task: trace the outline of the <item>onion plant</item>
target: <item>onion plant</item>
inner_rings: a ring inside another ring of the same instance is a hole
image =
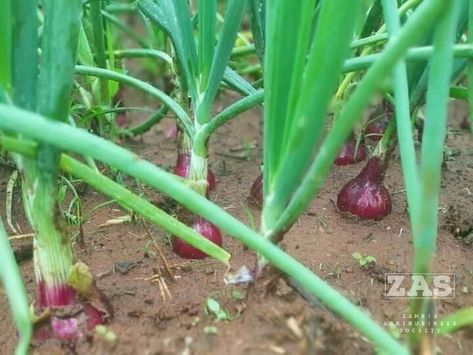
[[[57,176],[62,150],[41,141],[35,148],[35,154],[27,154],[23,151],[11,150],[20,154],[15,155],[15,160],[22,176],[25,212],[35,232],[34,245],[34,264],[37,286],[35,309],[39,312],[46,311],[46,323],[41,315],[41,323],[36,323],[35,338],[44,339],[52,336],[68,340],[82,337],[85,331],[91,329],[113,313],[108,302],[96,287],[91,275],[83,265],[75,266],[71,245],[57,201]],[[58,121],[66,121],[68,117],[83,3],[79,0],[72,2],[60,2],[42,1],[44,20],[41,38],[41,54],[38,58],[38,42],[37,1],[25,0],[12,3],[11,8],[14,20],[10,23],[13,46],[7,48],[11,52],[4,54],[12,59],[5,71],[8,75],[1,79],[2,101],[8,103],[10,95],[17,106],[40,113]],[[75,167],[86,181],[90,173],[102,190],[110,185],[108,192],[124,205],[140,210],[141,214],[160,224],[165,224],[169,230],[206,253],[224,262],[228,260],[228,254],[189,228],[132,193],[108,180],[108,184],[102,185],[106,178],[97,172],[84,166]],[[64,310],[82,304],[81,313],[72,312],[70,317],[64,317]],[[16,275],[8,275],[11,266],[2,270],[2,278],[9,280]],[[18,288],[19,298],[22,291]]]
[[[59,317],[55,312],[76,305],[79,301],[80,296],[68,282],[74,261],[73,254],[56,198],[57,194],[58,161],[61,151],[51,145],[40,143],[35,160],[20,155],[17,159],[17,164],[22,176],[25,209],[35,233],[34,244],[34,266],[37,288],[35,307],[40,313],[46,309],[53,310],[48,323],[38,328],[35,333],[38,338],[47,338],[54,336],[67,339],[77,337],[87,328],[91,328],[100,323],[108,311],[107,303],[94,293],[96,307],[92,306],[91,300],[86,301],[79,316]],[[21,1],[13,5],[14,13],[19,20],[16,24],[19,34],[23,30],[23,38],[18,41],[20,45],[13,50],[13,62],[15,66],[12,77],[14,102],[58,121],[66,121],[68,117],[70,99],[82,9],[82,1],[77,0],[69,2],[42,1],[44,19],[41,43],[41,59],[37,60],[37,46],[32,46],[37,43],[36,1]],[[37,78],[35,74],[38,62],[40,63]],[[28,69],[23,72],[23,65]],[[87,294],[93,292],[87,289]]]
[[[208,143],[211,133],[213,104],[227,69],[227,64],[231,55],[247,2],[242,0],[229,0],[226,5],[226,10],[221,31],[217,40],[217,0],[198,1],[197,10],[197,35],[194,39],[192,15],[188,2],[184,0],[155,2],[151,0],[141,0],[138,6],[147,17],[168,35],[172,42],[175,55],[179,86],[177,101],[182,109],[188,114],[188,120],[184,122],[178,120],[178,155],[174,173],[187,179],[190,186],[201,194],[206,195],[216,184],[212,171],[208,169]],[[181,212],[181,218],[186,219],[195,229],[218,245],[223,244],[220,232],[217,228],[203,219],[187,215]],[[185,258],[202,258],[206,256],[175,239],[173,246],[176,253]],[[217,125],[223,123],[213,118]]]
[[[242,110],[261,101],[263,96],[256,93],[252,86],[226,66],[232,51],[245,7],[245,1],[229,1],[227,8],[227,15],[223,20],[223,26],[217,45],[215,45],[217,34],[217,1],[199,1],[197,20],[198,32],[197,40],[194,40],[194,31],[191,11],[187,2],[181,1],[141,1],[137,4],[141,14],[157,25],[171,40],[175,54],[175,64],[168,55],[158,50],[148,48],[129,50],[118,50],[112,53],[116,57],[150,57],[171,64],[171,70],[177,69],[179,90],[175,100],[164,93],[125,75],[119,75],[98,62],[98,67],[91,67],[92,61],[81,62],[87,66],[77,68],[76,72],[86,75],[98,76],[101,82],[116,78],[123,83],[127,83],[144,90],[159,98],[166,96],[161,109],[143,124],[128,130],[123,130],[122,134],[136,135],[144,132],[161,120],[170,108],[177,116],[179,131],[179,145],[177,163],[174,171],[176,175],[186,178],[191,186],[204,195],[216,183],[212,172],[207,169],[207,146],[210,134],[222,124]],[[223,112],[210,121],[214,99],[221,84],[222,80],[235,89],[248,95],[255,93],[252,97],[236,106],[230,112]],[[218,245],[222,243],[220,232],[215,227],[204,220],[189,215],[183,211],[180,216]],[[191,254],[178,251],[185,250],[186,246],[178,247],[179,241],[173,239],[174,249],[182,256]],[[96,26],[95,11],[98,5],[93,5],[91,9],[93,27],[100,28]],[[101,52],[104,46],[95,40],[97,50]],[[105,19],[112,21],[112,17],[102,10]],[[205,256],[198,251],[193,249],[193,255]],[[92,57],[85,52],[84,58]],[[88,48],[85,44],[81,48]]]
[[[225,17],[219,39],[216,42],[217,0],[199,1],[197,9],[197,38],[194,39],[192,16],[186,0],[155,2],[151,0],[141,0],[138,5],[141,11],[152,21],[168,34],[172,42],[178,69],[180,90],[178,101],[183,110],[187,112],[191,122],[178,122],[182,132],[179,144],[177,165],[175,170],[177,174],[189,179],[193,187],[202,194],[205,194],[212,183],[212,177],[208,169],[208,145],[209,133],[206,127],[211,122],[213,103],[224,76],[246,5],[246,1],[230,0],[227,4]]]
[[[260,255],[254,276],[260,275],[267,263],[274,265],[295,285],[318,299],[329,309],[350,323],[382,352],[393,354],[427,353],[422,333],[416,333],[405,343],[395,339],[366,313],[306,267],[279,248],[277,244],[317,194],[338,152],[374,95],[386,90],[383,80],[388,72],[392,77],[396,122],[414,242],[414,272],[429,272],[435,251],[440,172],[446,127],[446,109],[454,63],[454,46],[462,1],[427,0],[422,2],[413,0],[403,2],[399,9],[397,0],[381,0],[382,7],[366,12],[365,3],[357,0],[316,1],[312,0],[290,1],[284,0],[252,1],[252,6],[265,4],[265,12],[253,11],[253,18],[264,14],[264,21],[254,27],[263,34],[261,23],[265,23],[264,37],[260,37],[259,54],[264,61],[264,91],[256,91],[226,66],[247,1],[229,0],[222,31],[215,47],[216,1],[198,1],[196,43],[189,8],[185,0],[140,0],[137,7],[171,38],[179,75],[180,90],[177,101],[158,88],[125,74],[102,67],[75,65],[80,25],[81,1],[61,1],[43,0],[45,15],[38,80],[36,83],[37,46],[36,0],[21,0],[12,7],[17,26],[25,26],[22,31],[10,31],[24,37],[12,51],[12,65],[0,76],[0,114],[1,146],[15,154],[25,188],[25,205],[36,233],[35,267],[38,281],[40,307],[64,306],[91,295],[83,286],[93,284],[86,272],[79,275],[79,283],[71,282],[71,272],[82,268],[74,267],[70,244],[60,224],[61,218],[55,198],[58,168],[68,172],[206,252],[226,261],[228,257],[215,244],[201,240],[196,232],[86,165],[68,155],[66,151],[98,160],[161,191],[188,209],[242,242]],[[190,157],[189,183],[103,138],[66,123],[73,72],[131,86],[152,95],[175,114],[188,145],[186,152]],[[260,232],[255,231],[206,198],[207,182],[207,145],[210,134],[222,124],[247,109],[261,103],[264,98],[263,210]],[[409,78],[405,61],[410,49],[432,33],[433,45],[421,55],[429,61],[426,77],[426,114],[419,164],[415,154],[409,97]],[[366,71],[350,94],[345,99],[331,127],[327,128],[327,113],[331,110],[344,73],[357,58],[350,58],[350,49],[368,43],[386,43],[384,48],[362,66]],[[212,105],[223,80],[247,95],[212,118]],[[441,327],[441,334],[447,334],[472,321],[472,308],[447,316],[449,320],[458,320],[458,327]],[[411,313],[428,312],[433,301],[412,300]],[[383,13],[388,32],[372,33],[379,24],[374,11]],[[1,280],[16,280],[15,292],[23,292],[14,271],[8,275],[0,268]],[[402,27],[399,15],[407,8],[412,10]],[[67,335],[73,327],[69,322],[60,324]],[[29,332],[25,326],[22,333],[27,342]],[[362,23],[374,23],[369,31]],[[53,68],[61,74],[53,76]],[[24,303],[16,312],[24,311]],[[26,70],[14,70],[19,65]],[[5,261],[12,266],[11,257]]]

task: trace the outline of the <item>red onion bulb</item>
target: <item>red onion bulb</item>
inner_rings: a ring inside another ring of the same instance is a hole
[[[355,137],[352,133],[346,142],[342,147],[338,155],[334,161],[335,165],[341,166],[353,164],[360,162],[364,160],[366,156],[365,148],[362,140],[357,147],[357,143]]]
[[[383,184],[383,168],[381,162],[378,157],[371,157],[361,172],[354,178],[345,184],[338,195],[337,201],[337,205],[340,211],[346,211],[363,219],[367,219],[380,220],[386,216],[391,212],[392,206],[391,198],[389,192]]]
[[[223,242],[221,234],[218,228],[212,224],[201,217],[197,217],[195,222],[192,227],[194,230],[210,241],[217,245],[221,247]],[[188,259],[203,259],[209,256],[205,253],[176,237],[173,237],[172,242],[173,249],[176,254],[183,258]]]
[[[255,180],[252,185],[250,191],[250,200],[259,208],[261,208],[263,203],[263,176],[261,173]]]
[[[46,309],[50,309],[52,314],[48,322],[44,321],[36,324],[33,336],[35,340],[42,342],[52,338],[70,342],[83,338],[87,331],[91,331],[98,325],[105,323],[106,314],[102,312],[89,303],[83,303],[78,298],[74,289],[68,285],[48,287],[43,281],[38,282],[37,295],[35,306],[39,314]],[[57,316],[55,310],[60,314],[72,314],[69,316]],[[82,303],[82,309],[77,306]],[[105,301],[100,299],[97,301]]]

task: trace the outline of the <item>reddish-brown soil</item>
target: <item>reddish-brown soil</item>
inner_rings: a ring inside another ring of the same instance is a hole
[[[227,267],[209,259],[194,262],[181,259],[172,253],[166,233],[156,226],[149,226],[174,275],[174,281],[167,276],[146,231],[141,222],[105,225],[110,221],[127,214],[115,204],[109,204],[94,211],[84,224],[85,246],[74,244],[77,257],[89,265],[97,277],[98,285],[110,299],[115,311],[115,317],[107,327],[118,336],[114,345],[97,336],[78,346],[78,354],[302,354],[364,354],[376,352],[371,344],[346,323],[322,307],[312,307],[282,281],[277,279],[273,288],[261,282],[255,286],[226,286],[223,281]],[[393,213],[379,222],[365,222],[339,215],[334,204],[340,187],[361,169],[362,164],[333,168],[322,191],[284,239],[282,247],[358,305],[364,308],[381,324],[390,320],[399,321],[409,316],[406,300],[384,300],[384,272],[409,272],[412,264],[412,242],[399,159],[395,156],[387,172],[386,185],[393,195]],[[436,312],[440,317],[464,307],[473,305],[473,248],[465,243],[473,228],[473,145],[469,135],[456,129],[466,108],[458,103],[450,109],[450,127],[447,145],[451,154],[444,170],[439,214],[440,226],[435,271],[456,273],[456,299],[436,302]],[[250,212],[258,222],[259,212],[248,205],[247,196],[252,182],[258,176],[261,159],[261,110],[253,110],[219,129],[211,140],[210,163],[218,181],[217,187],[210,197],[221,207],[247,223]],[[175,160],[175,143],[164,135],[173,124],[171,120],[165,120],[142,137],[123,144],[146,158],[166,168],[171,168]],[[0,289],[0,354],[12,354],[16,341],[16,335],[5,296]],[[473,350],[473,333],[467,329],[450,336],[438,339],[439,348],[446,354],[471,354]],[[227,235],[223,245],[232,255],[231,265],[234,270],[244,264],[253,266],[254,253],[244,248],[238,241]],[[205,313],[204,306],[209,297],[216,299],[231,315],[232,320],[218,321]],[[81,191],[85,213],[108,199],[89,189]],[[20,263],[31,301],[34,295],[34,278],[31,259]],[[21,227],[21,233],[30,232],[22,214],[19,193],[15,191],[13,217]],[[124,180],[134,191],[143,192],[151,201],[162,202],[164,196],[144,186],[137,187],[133,179]],[[367,269],[362,269],[351,255],[355,252],[375,256],[377,265]],[[35,354],[59,354],[65,351],[52,342],[33,349]],[[5,201],[6,180],[12,170],[2,167],[0,202]],[[28,238],[12,241],[15,250],[27,250],[32,242]],[[154,277],[160,273],[169,288],[169,294],[163,293]],[[119,271],[124,262],[131,262],[135,265],[125,273]],[[228,103],[235,96],[227,94],[220,102]],[[0,206],[3,217],[5,207],[3,202]],[[78,232],[71,226],[71,235]]]

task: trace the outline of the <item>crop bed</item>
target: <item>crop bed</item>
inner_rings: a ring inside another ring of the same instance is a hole
[[[111,343],[99,335],[91,335],[75,349],[80,354],[100,353],[129,354],[182,354],[187,348],[190,354],[282,354],[337,353],[364,354],[374,352],[372,346],[350,327],[319,304],[310,305],[275,273],[271,273],[255,285],[228,286],[223,283],[226,267],[214,260],[190,261],[179,258],[172,252],[167,236],[163,231],[148,224],[145,228],[141,221],[116,224],[110,224],[127,213],[113,203],[95,210],[83,226],[84,244],[76,243],[74,249],[79,259],[87,263],[96,276],[98,284],[113,305],[115,316],[108,327],[116,336],[116,341]],[[285,237],[282,247],[335,287],[356,304],[368,309],[379,323],[408,320],[407,300],[384,300],[384,274],[388,272],[409,272],[412,265],[412,243],[398,156],[396,152],[387,172],[385,183],[393,197],[393,212],[380,222],[365,222],[340,214],[335,207],[336,195],[344,183],[359,172],[362,163],[345,167],[333,167],[320,194]],[[450,105],[447,144],[450,154],[442,173],[442,187],[439,212],[440,228],[436,261],[434,271],[456,273],[456,299],[438,301],[435,313],[440,317],[473,303],[473,276],[472,247],[455,231],[473,228],[473,212],[470,207],[473,199],[473,145],[467,133],[457,128],[466,111],[466,105],[458,102]],[[244,221],[249,221],[249,215],[259,222],[259,212],[248,200],[248,188],[258,174],[261,157],[261,109],[254,109],[220,129],[211,138],[210,165],[219,183],[210,196],[224,209]],[[125,140],[122,144],[149,160],[171,170],[176,160],[175,141],[166,135],[175,122],[167,119],[140,138]],[[16,335],[5,296],[0,292],[0,353],[12,353],[16,343]],[[34,299],[35,285],[31,258],[31,239],[25,238],[11,242],[22,260],[20,264],[30,299]],[[473,334],[468,329],[439,339],[439,346],[444,354],[470,354],[473,347]],[[224,246],[232,255],[232,269],[255,263],[255,255],[230,236],[224,236]],[[109,200],[89,187],[79,191],[86,211]],[[15,189],[13,217],[25,234],[30,231],[22,212],[19,192]],[[33,349],[35,354],[56,354],[69,351],[52,340]],[[216,314],[205,310],[209,298],[215,299],[225,312],[227,319],[216,321]],[[364,269],[351,255],[357,253],[376,257],[376,263]],[[154,190],[143,188],[143,193],[155,204],[162,206],[168,201]],[[0,200],[5,200],[6,182],[12,170],[2,169]],[[156,241],[174,278],[168,275],[151,238]],[[234,95],[227,92],[221,95],[217,107],[235,100]],[[143,104],[143,98],[125,95],[127,105]],[[159,274],[168,286],[169,294],[159,287]],[[126,184],[136,189],[136,180],[127,179]],[[128,119],[133,122],[141,119],[135,115]]]

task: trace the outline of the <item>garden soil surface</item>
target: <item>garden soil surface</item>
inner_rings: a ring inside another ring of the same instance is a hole
[[[150,224],[145,228],[141,220],[114,224],[128,214],[114,203],[92,210],[109,199],[89,188],[78,185],[86,220],[83,226],[84,243],[74,242],[74,248],[77,258],[87,263],[96,276],[98,285],[111,301],[116,314],[107,327],[116,335],[115,343],[93,333],[76,346],[78,354],[368,354],[376,352],[373,346],[349,325],[319,304],[311,305],[275,274],[269,275],[255,285],[228,286],[223,282],[227,267],[213,260],[191,261],[180,259],[171,250],[168,237],[163,230]],[[412,239],[399,160],[396,153],[388,169],[385,183],[393,198],[393,212],[380,222],[368,222],[341,215],[336,208],[335,202],[339,188],[362,169],[363,163],[347,167],[334,167],[319,195],[284,238],[281,247],[358,305],[389,331],[388,322],[401,322],[399,328],[406,329],[402,322],[409,321],[408,302],[404,300],[385,300],[384,274],[390,272],[410,272],[412,265]],[[455,299],[435,301],[435,320],[464,307],[473,306],[473,155],[473,143],[467,133],[459,130],[459,123],[466,111],[465,105],[457,103],[450,106],[447,159],[443,174],[439,214],[440,227],[434,271],[454,273],[456,278]],[[261,138],[261,109],[254,109],[222,127],[211,138],[210,165],[217,178],[217,187],[210,198],[231,214],[248,223],[259,220],[259,211],[248,202],[249,187],[260,172],[262,143]],[[147,159],[167,169],[172,169],[176,156],[175,141],[166,135],[174,123],[168,118],[143,136],[120,142]],[[12,354],[17,338],[5,294],[0,289],[0,354]],[[443,354],[473,354],[473,330],[466,329],[447,337],[437,337],[437,344]],[[33,303],[35,288],[31,257],[31,237],[11,241],[17,254],[28,293]],[[232,255],[231,266],[233,271],[244,265],[252,267],[255,261],[255,254],[229,235],[225,235],[224,246]],[[124,183],[162,207],[171,208],[163,195],[124,176]],[[22,212],[18,185],[13,196],[13,220],[22,234],[31,232]],[[33,348],[33,354],[61,354],[71,352],[53,341]],[[226,312],[227,320],[217,321],[214,315],[205,313],[205,303],[211,296]],[[7,181],[13,169],[1,167],[1,216],[5,218],[5,202]],[[376,264],[362,268],[352,255],[356,252],[376,257]],[[234,94],[224,93],[220,99],[216,111],[237,98]],[[151,237],[155,239],[173,276],[168,275]],[[126,105],[146,104],[143,99],[130,96]],[[77,227],[70,226],[71,236],[77,236]],[[169,290],[164,289],[158,280],[163,280]],[[127,119],[136,122],[141,116]]]

